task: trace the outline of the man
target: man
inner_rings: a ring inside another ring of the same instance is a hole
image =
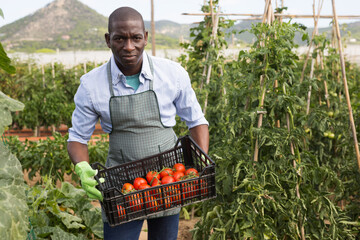
[[[75,166],[75,171],[80,177],[82,185],[89,197],[102,200],[101,194],[95,187],[96,183],[93,177],[96,173],[90,166],[87,145],[97,122],[100,119],[103,130],[109,134],[109,150],[106,165],[108,167],[139,159],[173,148],[177,138],[172,128],[175,124],[175,114],[179,115],[186,123],[192,137],[204,151],[208,151],[209,140],[208,123],[204,117],[191,85],[187,72],[178,64],[169,60],[148,56],[144,51],[148,37],[148,33],[145,29],[143,19],[140,13],[129,7],[117,8],[109,17],[108,31],[105,35],[106,44],[112,51],[112,56],[108,63],[95,69],[81,77],[81,83],[74,98],[76,106],[72,119],[72,126],[69,130],[68,149],[69,155]],[[164,239],[168,240],[177,238],[179,215],[179,209],[157,215],[155,218],[148,219],[148,233],[149,239]],[[112,228],[108,225],[104,216],[104,239],[138,239],[143,224],[143,220],[132,221]]]

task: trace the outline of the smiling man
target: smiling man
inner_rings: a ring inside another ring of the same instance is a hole
[[[174,147],[177,137],[172,128],[176,123],[175,116],[178,115],[187,125],[192,137],[204,151],[208,151],[209,140],[208,123],[195,96],[188,74],[178,63],[165,59],[148,56],[144,51],[148,38],[148,33],[145,29],[142,15],[134,9],[127,7],[123,7],[116,10],[109,16],[108,31],[105,35],[106,44],[112,51],[112,57],[107,63],[89,72],[81,77],[81,83],[74,98],[76,107],[72,117],[72,126],[69,130],[68,149],[69,155],[75,166],[75,171],[80,177],[83,188],[91,198],[102,200],[101,193],[95,188],[96,182],[92,179],[96,172],[89,164],[89,160],[87,144],[99,119],[103,130],[109,134],[109,149],[106,166],[109,167],[144,158],[148,156],[162,152]],[[147,220],[148,226],[148,239],[162,239],[166,240],[177,239],[180,208],[163,212]],[[104,239],[138,239],[144,220],[138,220],[112,227],[108,225],[104,214]]]

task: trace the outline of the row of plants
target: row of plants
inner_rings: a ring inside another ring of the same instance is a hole
[[[6,137],[6,144],[12,153],[16,155],[22,166],[23,170],[27,170],[29,179],[31,179],[38,174],[41,176],[50,176],[56,182],[57,180],[64,181],[64,174],[71,175],[73,183],[79,184],[79,180],[76,174],[74,174],[74,167],[67,153],[67,142],[68,136],[67,134],[63,136],[60,133],[56,132],[51,136],[54,138],[41,139],[37,141],[32,141],[27,139],[24,141],[20,141],[18,137],[10,136],[12,137]],[[105,164],[108,151],[108,139],[106,135],[99,135],[101,136],[94,137],[88,147],[90,163],[98,162],[102,164]]]
[[[302,34],[304,40],[311,41],[304,31],[304,27],[296,23],[275,21],[271,24],[256,23],[249,30],[257,39],[249,50],[239,52],[238,59],[226,61],[219,51],[225,47],[222,36],[232,23],[220,18],[216,34],[213,34],[214,19],[210,16],[190,31],[195,40],[186,46],[187,54],[178,59],[189,72],[210,124],[211,147],[210,154],[216,162],[217,197],[215,201],[208,201],[203,204],[203,215],[193,231],[194,239],[355,239],[359,238],[360,214],[359,199],[360,179],[349,121],[349,117],[341,75],[338,51],[333,48],[325,37],[319,36],[312,40],[316,48],[310,59],[316,61],[314,74],[310,78],[311,64],[305,69],[304,78],[301,82],[305,56],[298,56],[294,50],[297,46],[294,41],[295,34]],[[347,77],[356,126],[360,125],[359,99],[359,67],[353,64],[346,63]],[[218,1],[213,1],[214,9],[204,5],[203,12],[217,12]],[[323,61],[323,68],[318,58],[321,54]],[[308,99],[310,89],[312,94]],[[306,112],[308,104],[310,111]]]
[[[1,91],[7,95],[24,103],[25,107],[23,111],[13,113],[13,122],[11,128],[16,129],[28,128],[34,130],[39,127],[60,126],[61,123],[71,127],[71,115],[75,107],[73,99],[75,93],[80,83],[80,76],[94,68],[95,64],[89,62],[85,66],[81,64],[69,69],[63,65],[58,63],[50,64],[39,66],[31,62],[25,63],[14,61],[15,73],[0,72],[0,87]]]
[[[240,51],[237,60],[226,59],[222,54],[221,50],[227,47],[224,37],[227,29],[234,23],[220,17],[218,27],[214,33],[213,20],[210,16],[190,31],[193,42],[182,44],[187,53],[178,60],[188,70],[193,85],[210,125],[210,156],[217,162],[216,177],[217,199],[196,206],[202,217],[193,231],[194,239],[356,239],[360,236],[359,229],[360,206],[359,202],[360,176],[357,164],[347,108],[345,101],[337,50],[333,48],[325,37],[320,36],[310,40],[304,31],[304,27],[296,23],[276,21],[272,24],[255,23],[249,31],[257,37],[251,48],[245,51]],[[70,160],[66,159],[66,138],[58,137],[58,143],[26,143],[22,145],[14,139],[9,139],[9,146],[23,163],[23,167],[29,169],[34,163],[43,176],[50,174],[54,179],[61,179],[57,170],[66,172],[71,170]],[[360,125],[359,67],[347,62],[346,70],[356,127]],[[315,64],[308,64],[302,79],[302,72],[305,57],[297,55],[294,50],[297,46],[294,41],[295,34],[302,34],[303,40],[312,41],[316,49],[310,58]],[[104,161],[100,156],[106,156],[106,140],[93,149],[99,149],[99,156],[94,155],[90,156],[91,161]],[[213,1],[213,10],[209,4],[203,6],[203,12],[218,11],[218,1]],[[175,129],[178,136],[188,133],[182,122]],[[32,157],[25,158],[27,149]],[[60,163],[69,162],[64,169]]]

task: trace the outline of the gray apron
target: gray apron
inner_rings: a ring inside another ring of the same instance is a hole
[[[153,80],[150,80],[149,86],[149,90],[144,92],[131,95],[118,96],[114,96],[114,92],[112,83],[111,66],[110,60],[107,65],[107,74],[111,96],[109,101],[110,111],[110,116],[112,124],[112,130],[109,136],[109,150],[106,163],[106,167],[110,167],[136,160],[142,159],[151,155],[157,154],[173,148],[177,140],[176,135],[171,127],[165,127],[161,121],[159,107],[156,95],[153,89]],[[180,212],[180,207],[169,211],[162,212],[153,216],[149,217],[150,218],[174,215]],[[151,72],[154,77],[153,65],[151,58],[148,56]],[[103,213],[103,220],[105,220]]]

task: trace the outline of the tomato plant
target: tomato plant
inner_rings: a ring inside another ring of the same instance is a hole
[[[224,61],[224,55],[218,52],[223,46],[217,41],[226,30],[225,21],[220,18],[217,33],[218,39],[212,39],[212,16],[205,16],[203,21],[191,30],[193,41],[185,44],[186,54],[179,59],[189,72],[194,87],[203,107],[207,96],[206,117],[210,123],[209,127],[211,139],[209,155],[214,157],[216,164],[216,183],[217,199],[203,203],[203,213],[194,230],[193,239],[301,239],[302,230],[308,239],[353,239],[360,233],[352,227],[358,220],[360,209],[353,200],[358,191],[347,183],[359,180],[359,173],[355,174],[357,167],[350,159],[354,159],[354,148],[352,147],[342,83],[339,79],[338,53],[329,48],[324,50],[331,54],[322,54],[323,46],[327,48],[326,38],[315,38],[314,46],[325,61],[323,70],[315,53],[310,59],[314,59],[314,77],[310,77],[311,63],[305,70],[305,78],[300,82],[301,73],[304,63],[303,56],[297,54],[295,36],[300,35],[304,40],[308,40],[303,26],[297,23],[276,21],[272,24],[254,23],[246,33],[252,35],[254,40],[249,49],[240,50],[236,58]],[[198,182],[200,194],[206,194],[210,189],[209,182]],[[203,7],[203,12],[216,12],[218,1],[213,1],[214,9],[210,10],[209,4]],[[360,82],[353,77],[349,87],[358,94],[360,90],[354,86]],[[206,72],[211,64],[210,82],[205,83]],[[328,87],[333,94],[326,95],[324,79]],[[347,66],[349,77],[355,73]],[[310,102],[310,112],[306,114],[307,103]],[[359,99],[356,94],[354,104],[358,105]],[[312,92],[308,102],[309,88]],[[355,214],[348,209],[357,209]],[[323,136],[328,130],[328,137]],[[324,224],[325,219],[330,224]],[[347,224],[342,224],[346,218]]]

